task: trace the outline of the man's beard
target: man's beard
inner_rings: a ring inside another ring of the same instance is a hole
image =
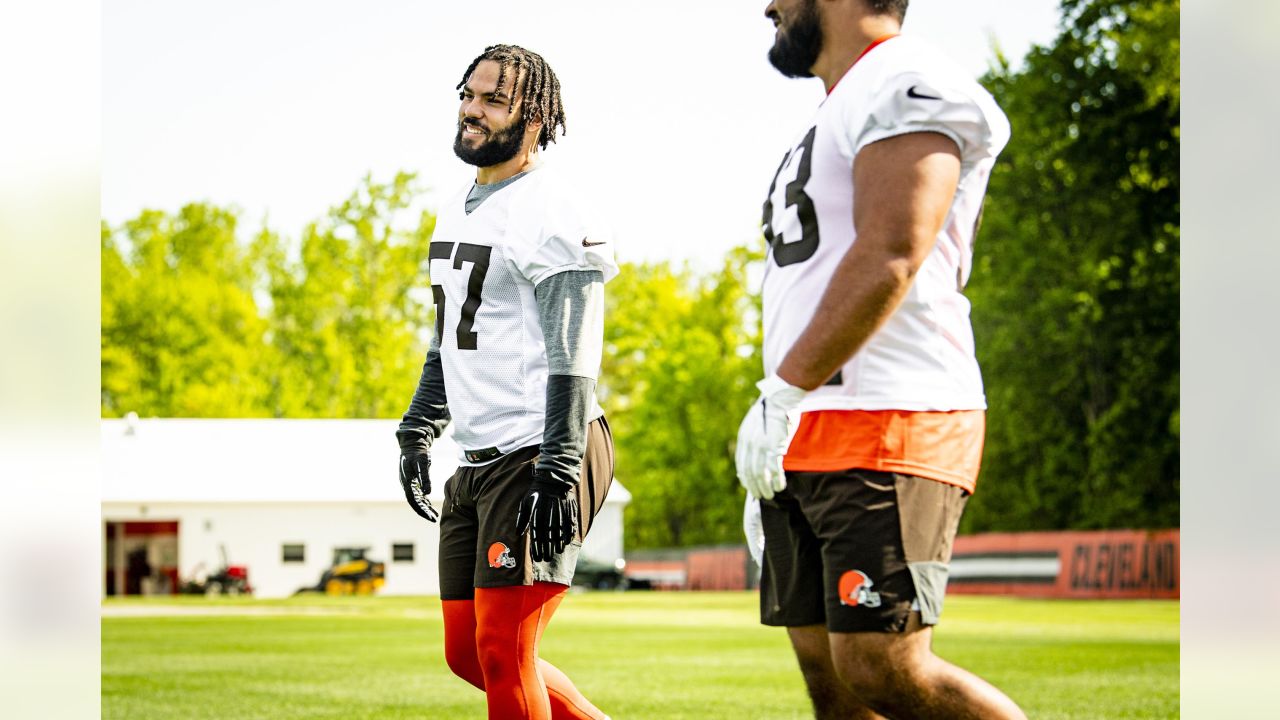
[[[769,60],[774,67],[785,76],[795,78],[813,77],[812,69],[823,46],[823,36],[815,0],[809,0],[801,5],[790,24],[780,27],[774,45],[768,53]]]
[[[510,160],[520,152],[527,122],[523,117],[502,129],[490,132],[478,147],[471,148],[463,144],[463,132],[466,122],[460,122],[453,149],[456,155],[466,163],[481,168],[494,166]]]

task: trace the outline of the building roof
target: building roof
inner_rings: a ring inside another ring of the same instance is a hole
[[[397,477],[396,420],[190,419],[103,420],[101,424],[103,485],[102,502],[405,502]],[[433,499],[442,499],[443,483],[457,468],[457,447],[448,431],[433,444],[431,475]],[[607,502],[628,502],[631,494],[615,480]]]

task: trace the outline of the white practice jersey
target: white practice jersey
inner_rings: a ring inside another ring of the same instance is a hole
[[[430,247],[430,275],[436,311],[436,328],[448,403],[462,465],[482,464],[469,462],[464,453],[494,448],[501,453],[541,443],[544,431],[548,361],[533,288],[546,279],[564,271],[593,270],[602,272],[606,283],[618,273],[611,242],[599,237],[576,203],[577,198],[550,168],[541,168],[498,190],[468,215],[464,209],[468,186],[440,211]]]
[[[898,310],[840,370],[832,380],[806,397],[801,410],[837,409],[946,411],[986,408],[982,380],[975,356],[968,301],[962,293],[970,272],[975,231],[991,168],[1009,137],[1008,121],[991,96],[961,68],[927,43],[903,35],[882,42],[858,60],[833,89],[779,167],[764,207],[764,233],[771,246],[763,283],[764,361],[766,375],[773,373],[809,323],[839,263],[856,240],[853,218],[853,161],[860,150],[870,143],[906,133],[936,131],[956,141],[962,162],[957,191],[935,245]]]

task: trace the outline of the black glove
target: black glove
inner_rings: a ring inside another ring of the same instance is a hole
[[[431,489],[429,477],[430,453],[419,449],[402,449],[400,457],[399,477],[407,502],[418,515],[431,522],[436,522],[439,516],[427,496]]]
[[[578,519],[578,507],[575,493],[571,492],[572,486],[566,488],[565,484],[535,470],[534,477],[528,494],[520,504],[516,521],[516,529],[518,536],[530,532],[530,556],[535,561],[545,561],[560,553],[573,541]]]

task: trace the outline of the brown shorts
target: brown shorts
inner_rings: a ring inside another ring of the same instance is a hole
[[[588,424],[586,449],[576,493],[581,514],[578,538],[550,561],[534,563],[529,556],[528,535],[516,536],[515,529],[518,507],[528,492],[539,450],[537,445],[516,450],[487,465],[460,467],[444,485],[444,500],[440,520],[439,571],[441,600],[473,599],[475,587],[500,587],[544,582],[571,583],[582,541],[603,504],[613,476],[614,459],[612,438],[607,422],[602,417]]]
[[[832,472],[787,472],[787,489],[760,505],[765,544],[761,583],[761,620],[764,625],[794,627],[823,624],[832,632],[903,632],[912,611],[919,610],[923,624],[936,624],[941,610],[953,542],[968,493],[961,488],[929,479],[895,473],[852,469]]]

